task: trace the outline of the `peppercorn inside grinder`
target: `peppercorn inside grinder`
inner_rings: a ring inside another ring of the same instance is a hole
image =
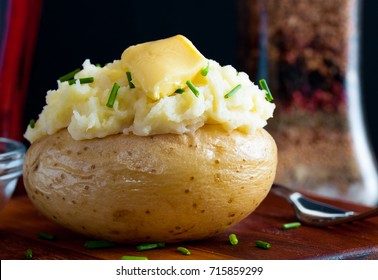
[[[310,0],[306,1],[284,0],[278,2],[274,0],[258,1],[240,0],[238,5],[239,19],[239,66],[255,80],[263,78],[267,80],[277,106],[274,117],[267,128],[276,141],[278,148],[278,164],[276,182],[303,191],[369,205],[378,204],[378,178],[376,168],[366,135],[360,101],[361,96],[359,70],[359,15],[360,4],[358,0],[332,0],[328,1]]]

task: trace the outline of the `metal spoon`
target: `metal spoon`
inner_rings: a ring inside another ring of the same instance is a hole
[[[354,221],[370,218],[378,215],[378,207],[362,213],[355,213],[355,212],[342,209],[323,203],[310,199],[299,193],[281,185],[273,184],[271,191],[276,194],[286,199],[288,202],[292,204],[295,210],[298,220],[304,224],[319,227],[331,226]]]

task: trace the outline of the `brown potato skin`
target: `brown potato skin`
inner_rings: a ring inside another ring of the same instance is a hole
[[[177,135],[171,134],[148,136],[140,136],[119,134],[99,139],[83,140],[79,141],[73,140],[66,129],[34,142],[27,151],[24,166],[24,184],[29,197],[38,210],[50,219],[74,231],[96,238],[128,243],[160,241],[175,242],[208,238],[232,226],[250,214],[266,196],[274,180],[277,162],[277,148],[273,139],[263,128],[249,135],[236,131],[229,133],[216,125],[206,125],[192,134]]]

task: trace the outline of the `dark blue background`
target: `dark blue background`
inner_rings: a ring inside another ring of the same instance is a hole
[[[29,119],[37,117],[45,102],[46,90],[56,88],[56,79],[63,74],[79,67],[87,57],[94,63],[105,63],[119,58],[125,48],[133,44],[168,37],[179,33],[188,37],[206,57],[216,60],[223,65],[231,64],[237,67],[237,1],[213,1],[199,0],[183,1],[165,0],[153,1],[149,0],[119,1],[110,0],[104,1],[87,1],[57,0],[44,2],[40,29],[31,76],[25,119],[25,128]],[[378,7],[378,1],[370,0],[361,1],[362,5],[362,13],[361,22],[362,26],[361,59],[362,63],[361,74],[363,90],[362,98],[368,134],[373,145],[374,152],[378,155],[378,130],[375,123],[378,111],[376,107],[378,92],[378,80],[377,75],[378,55],[377,51],[378,39],[377,32],[378,18],[376,14]]]

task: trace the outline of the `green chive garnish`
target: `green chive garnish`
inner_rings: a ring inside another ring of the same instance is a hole
[[[282,225],[281,228],[284,229],[290,229],[297,228],[301,226],[301,223],[299,222],[294,222],[290,223],[287,223]]]
[[[95,66],[98,67],[102,67],[100,63],[96,63]]]
[[[193,84],[192,82],[188,80],[189,81],[186,81],[187,86],[189,87],[196,97],[198,97],[200,93],[197,89]]]
[[[270,248],[270,244],[266,242],[259,240],[260,241],[256,241],[256,246],[263,249],[268,249]]]
[[[102,240],[90,240],[85,242],[84,247],[90,249],[108,248],[110,248],[116,246],[116,243],[110,241]]]
[[[229,236],[229,240],[231,244],[232,245],[234,246],[238,244],[238,240],[236,234],[230,234]]]
[[[54,235],[42,232],[40,232],[39,234],[38,232],[38,237],[42,239],[49,240],[51,241],[56,239],[56,237]]]
[[[181,253],[185,255],[190,255],[191,253],[187,248],[183,247],[178,247],[177,250]]]
[[[80,83],[81,84],[92,83],[94,80],[94,78],[92,77],[88,77],[84,78],[74,79],[68,80],[69,85],[75,84],[78,79]]]
[[[117,94],[120,87],[117,83],[114,83],[114,84],[110,93],[106,106],[112,108],[113,108],[113,107]]]
[[[122,255],[121,260],[148,260],[148,258],[147,257],[139,256],[123,256]]]
[[[174,92],[180,94],[181,94],[185,92],[185,90],[181,88],[179,88]]]
[[[35,126],[35,120],[33,119],[32,118],[29,122],[29,126],[33,129]]]
[[[230,91],[225,95],[224,94],[224,98],[227,98],[225,99],[229,98],[241,88],[241,84],[239,84],[236,86]]]
[[[141,244],[136,246],[136,250],[138,251],[142,251],[154,249],[161,248],[165,247],[165,243],[163,242],[159,242],[155,243]]]
[[[266,79],[261,79],[259,82],[262,89],[264,89],[266,92],[266,100],[270,102],[273,101],[273,97],[271,93],[265,80]]]
[[[68,80],[73,79],[76,73],[80,72],[80,68],[76,69],[75,70],[60,77],[57,79],[61,82],[68,81]]]
[[[130,89],[131,88],[135,88],[135,86],[132,81],[131,73],[130,72],[126,72],[126,74]]]
[[[25,258],[28,259],[32,259],[33,257],[33,253],[31,249],[27,249],[25,252]]]
[[[207,62],[207,65],[201,70],[201,74],[202,76],[206,76],[208,74],[209,70],[209,62]]]

